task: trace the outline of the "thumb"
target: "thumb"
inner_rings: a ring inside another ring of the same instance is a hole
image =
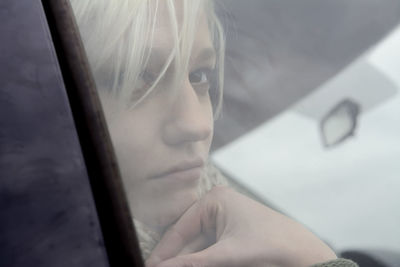
[[[235,260],[231,257],[235,254],[229,252],[229,240],[225,240],[217,243],[211,246],[206,249],[199,252],[194,253],[180,256],[169,259],[157,265],[157,267],[188,267],[199,266],[216,267],[231,266],[235,266]]]
[[[200,215],[198,211],[199,208],[197,203],[196,203],[190,207],[175,224],[169,228],[157,245],[146,262],[146,266],[151,267],[158,266],[158,262],[159,263],[173,257],[177,256],[182,249],[192,241],[200,234],[202,229]]]
[[[169,228],[151,254],[146,263],[148,267],[158,266],[157,264],[171,258],[176,257],[180,254],[203,248],[207,245],[211,243],[210,240],[214,240],[219,236],[218,233],[223,231],[224,225],[217,225],[216,222],[221,212],[221,206],[215,197],[209,196],[195,203],[182,215],[174,225]],[[197,256],[196,254],[188,254],[190,255]]]

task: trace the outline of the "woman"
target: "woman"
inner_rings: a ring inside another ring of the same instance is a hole
[[[225,187],[213,187],[225,183],[221,175],[206,163],[213,135],[213,119],[218,113],[221,106],[224,46],[222,29],[214,11],[213,2],[207,0],[73,0],[72,2],[102,102],[120,167],[128,198],[138,231],[144,256],[149,266],[304,266],[337,258],[335,254],[324,244],[300,225],[281,215]]]

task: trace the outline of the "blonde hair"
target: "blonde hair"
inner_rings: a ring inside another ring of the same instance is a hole
[[[161,71],[153,84],[144,92],[140,92],[140,98],[132,97],[138,93],[134,85],[138,83],[142,70],[146,67],[150,54],[149,49],[152,45],[159,0],[71,0],[72,5],[95,79],[97,87],[119,100],[126,106],[133,107],[145,99],[155,88],[171,64],[175,64],[176,82],[183,78],[178,76],[184,74],[187,68],[195,35],[199,14],[204,11],[207,17],[211,36],[217,56],[216,70],[217,72],[215,92],[210,92],[214,108],[214,115],[219,114],[222,102],[224,66],[224,37],[222,27],[214,11],[214,4],[212,0],[182,0],[183,17],[179,28],[176,13],[175,0],[161,0],[166,2],[167,8],[171,22],[171,32],[174,42],[174,46]]]

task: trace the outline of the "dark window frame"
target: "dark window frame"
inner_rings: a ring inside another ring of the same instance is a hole
[[[53,41],[74,119],[75,124],[88,173],[108,257],[110,266],[144,266],[136,233],[133,223],[114,152],[94,81],[71,7],[68,0],[42,0],[43,5]]]

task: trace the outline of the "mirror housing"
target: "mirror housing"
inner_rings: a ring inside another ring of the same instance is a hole
[[[322,141],[325,147],[332,147],[337,145],[341,143],[348,138],[354,135],[355,130],[357,126],[358,120],[358,116],[360,112],[361,108],[359,104],[353,100],[349,99],[345,99],[340,102],[331,110],[325,115],[321,121],[320,126]]]

